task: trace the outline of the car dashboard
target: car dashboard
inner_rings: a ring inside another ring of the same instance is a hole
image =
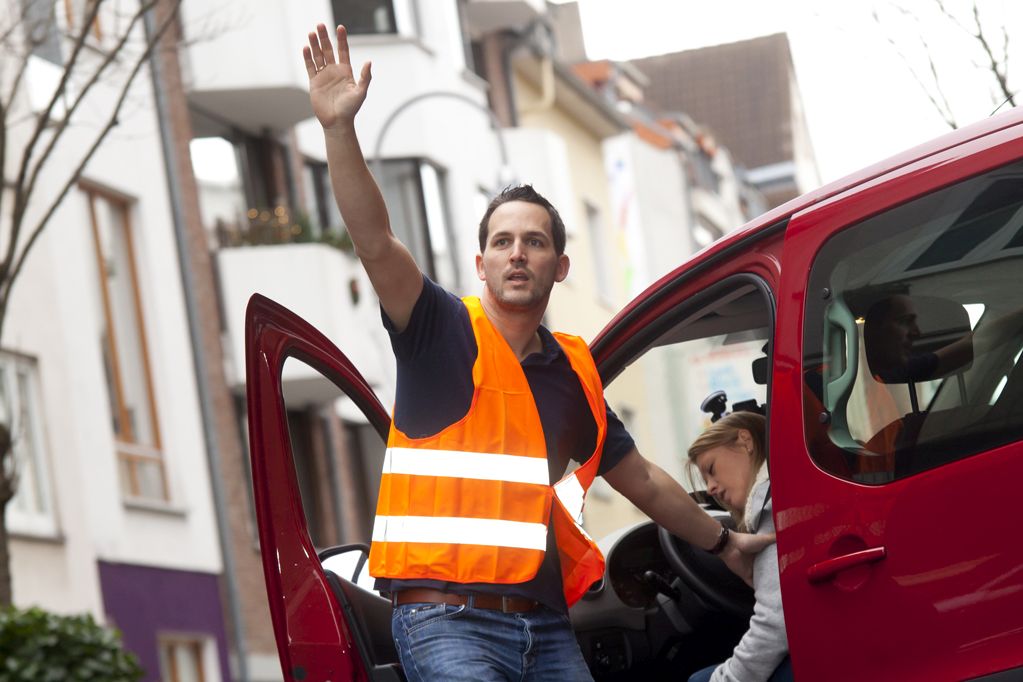
[[[647,521],[616,532],[599,543],[605,555],[605,577],[595,584],[571,610],[570,615],[581,648],[596,680],[679,679],[700,668],[725,659],[748,626],[748,620],[722,614],[702,600],[685,585],[672,568],[660,544],[657,524]]]

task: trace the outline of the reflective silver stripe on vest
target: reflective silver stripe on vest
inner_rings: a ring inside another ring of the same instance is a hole
[[[544,551],[546,547],[547,526],[542,524],[490,519],[451,517],[431,517],[411,516],[393,517],[377,516],[374,522],[372,542],[424,543],[478,545],[530,549]]]
[[[461,451],[393,447],[386,450],[382,473],[450,477],[483,480],[493,480],[544,485],[550,484],[546,457],[533,457]]]

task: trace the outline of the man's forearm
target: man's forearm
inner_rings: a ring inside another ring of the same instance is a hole
[[[717,543],[721,525],[702,509],[675,480],[656,464],[650,463],[652,480],[651,493],[647,499],[633,500],[633,502],[653,520],[676,536],[697,547],[708,550]]]
[[[379,188],[366,163],[353,124],[348,124],[324,130],[328,165],[333,192],[340,212],[358,255],[364,261],[377,259],[388,247],[392,237],[385,203]]]
[[[687,542],[702,549],[709,549],[717,543],[721,526],[700,507],[677,482],[662,469],[633,450],[613,469],[603,476],[610,484],[653,520]]]

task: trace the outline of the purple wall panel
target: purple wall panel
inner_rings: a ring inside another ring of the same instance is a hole
[[[222,681],[229,681],[227,642],[219,588],[219,577],[214,574],[157,568],[99,561],[98,566],[105,611],[110,622],[121,630],[125,647],[137,655],[146,673],[144,682],[160,682],[160,675],[157,639],[159,633],[177,633],[201,635],[216,640]]]

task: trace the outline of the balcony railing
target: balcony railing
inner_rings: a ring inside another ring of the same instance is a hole
[[[354,247],[347,230],[322,229],[306,212],[292,210],[285,206],[279,205],[272,208],[251,208],[233,221],[217,218],[212,228],[216,244],[218,249],[260,245],[278,245],[290,243],[318,243],[332,246],[347,253],[353,253]]]

